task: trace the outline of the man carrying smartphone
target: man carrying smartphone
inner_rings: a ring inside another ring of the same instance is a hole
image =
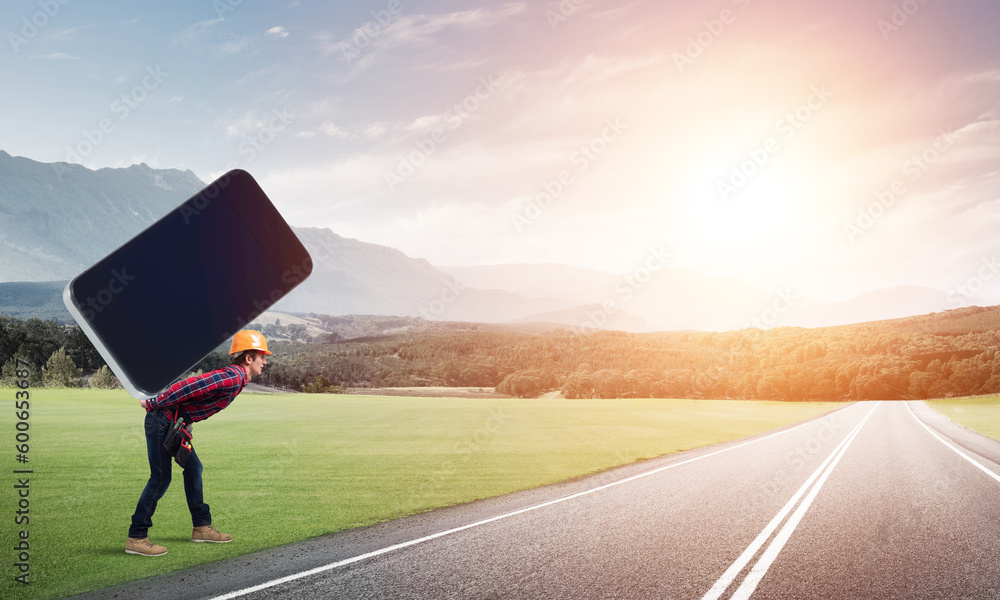
[[[164,495],[171,481],[172,457],[164,448],[164,440],[176,413],[188,423],[204,420],[227,407],[244,388],[253,376],[261,374],[269,353],[265,337],[254,330],[242,330],[234,336],[229,353],[232,358],[232,365],[177,382],[153,399],[139,401],[147,411],[144,424],[147,451],[151,474],[137,504],[128,533],[126,553],[147,556],[161,556],[167,553],[167,548],[152,543],[147,536],[158,500]],[[193,450],[183,468],[184,489],[193,524],[192,542],[228,543],[233,539],[231,535],[221,533],[213,528],[209,506],[203,501],[202,478],[202,463]]]

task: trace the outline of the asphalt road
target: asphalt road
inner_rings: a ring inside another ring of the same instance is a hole
[[[920,403],[856,403],[820,419],[760,436],[634,464],[591,477],[367,527],[98,592],[94,598],[378,598],[565,598],[788,599],[815,598],[1000,599],[1000,443],[956,426]]]

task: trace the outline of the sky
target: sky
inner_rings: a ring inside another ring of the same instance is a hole
[[[237,166],[253,174],[292,226],[326,227],[345,237],[385,245],[438,265],[556,263],[627,273],[667,253],[668,265],[737,278],[765,291],[786,290],[824,300],[843,300],[874,289],[899,285],[934,286],[959,304],[1000,304],[1000,35],[1000,4],[992,0],[711,0],[565,0],[527,3],[385,0],[342,2],[219,0],[149,2],[5,1],[0,11],[3,32],[0,150],[44,162],[71,161],[94,169],[144,163],[156,168],[190,169],[206,182]]]

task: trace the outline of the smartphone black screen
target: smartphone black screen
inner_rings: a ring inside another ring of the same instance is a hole
[[[71,281],[63,296],[69,310],[130,393],[138,397],[154,396],[309,276],[313,268],[310,255],[253,178],[243,170],[229,172]]]

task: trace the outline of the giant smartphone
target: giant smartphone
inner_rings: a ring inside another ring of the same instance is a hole
[[[64,290],[64,301],[69,311],[130,394],[140,399],[154,396],[309,276],[313,262],[305,248],[249,173],[233,169],[72,280]]]

